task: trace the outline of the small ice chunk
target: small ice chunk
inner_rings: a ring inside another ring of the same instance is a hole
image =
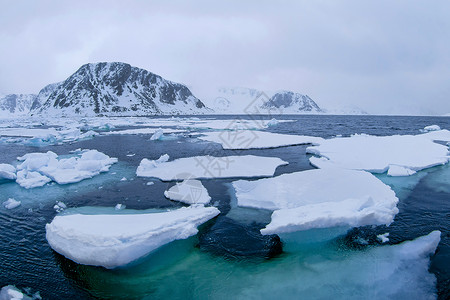
[[[7,209],[13,209],[21,205],[21,201],[18,201],[13,198],[9,198],[7,201],[3,202],[3,206]]]
[[[146,185],[149,186],[154,184],[154,182],[147,182]]]
[[[424,126],[423,131],[427,132],[432,131],[437,131],[441,130],[440,126],[436,125],[430,125],[425,127]]]
[[[161,128],[159,129],[151,136],[150,140],[160,140],[163,136],[163,131]]]
[[[46,237],[51,247],[57,252],[69,259],[81,264],[100,266],[107,268],[113,268],[125,265],[150,253],[163,245],[178,239],[185,239],[198,233],[197,227],[221,213],[217,208],[198,206],[196,207],[185,207],[167,212],[140,214],[88,215],[77,214],[60,216],[56,216],[51,223],[46,225]]]
[[[53,208],[59,213],[60,212],[67,208],[66,204],[60,201],[57,201],[57,202],[54,206]]]
[[[408,168],[396,165],[390,165],[387,174],[389,176],[408,176],[412,175],[416,173],[417,172]]]
[[[116,210],[120,210],[125,208],[125,205],[118,203],[120,204],[116,204],[115,209]]]
[[[49,177],[43,175],[38,172],[22,170],[17,172],[17,176],[16,181],[19,185],[27,189],[44,186],[46,184],[52,181]]]
[[[389,241],[389,237],[388,239],[389,233],[385,233],[383,234],[377,235],[377,239],[381,241],[381,243],[385,243]]]
[[[127,178],[125,177],[123,177],[119,180],[122,181],[127,181]]]
[[[168,190],[164,192],[165,197],[169,198],[169,199],[182,202],[188,204],[207,204],[211,199],[206,188],[202,185],[201,181],[192,179],[187,179],[180,183],[177,183]]]
[[[25,295],[18,289],[15,286],[11,285],[7,285],[9,286],[4,286],[0,291],[0,300],[22,300],[31,299],[31,298]]]
[[[136,155],[133,153],[125,155],[128,157],[132,157]]]
[[[223,157],[205,156],[201,156],[182,158],[167,162],[160,162],[161,158],[156,161],[151,161],[147,159],[143,159],[137,169],[136,174],[140,177],[152,177],[159,178],[164,181],[205,178],[221,178],[244,177],[269,177],[273,175],[277,166],[289,164],[277,157],[265,157],[249,155],[244,156],[227,156]]]
[[[279,124],[279,121],[277,119],[273,118],[269,121],[268,121],[266,125],[268,126],[266,127],[269,127],[274,126]]]
[[[16,173],[16,168],[13,166],[9,164],[5,164],[3,163],[1,164],[0,165],[0,180],[3,179],[14,180],[17,178]]]

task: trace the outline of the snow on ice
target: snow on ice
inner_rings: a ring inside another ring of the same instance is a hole
[[[188,204],[206,204],[210,202],[211,198],[208,193],[207,189],[202,185],[201,181],[192,179],[188,179],[181,182],[182,183],[177,183],[173,186],[164,192],[165,197],[169,199],[182,202]]]
[[[318,145],[324,140],[319,137],[304,136],[294,135],[280,134],[268,132],[252,130],[238,130],[236,131],[206,132],[202,133],[202,135],[197,138],[204,140],[221,144],[224,149],[249,149],[272,148],[304,144],[309,144]]]
[[[223,157],[205,156],[201,156],[182,158],[177,159],[172,161],[168,161],[169,157],[166,153],[157,160],[153,160],[143,159],[137,169],[136,174],[141,177],[154,177],[166,181],[202,178],[221,178],[244,177],[270,177],[274,175],[275,169],[279,166],[289,164],[279,158],[271,157],[265,157],[249,155],[241,156],[227,156]]]
[[[446,164],[450,158],[448,154],[448,147],[433,142],[434,139],[445,138],[446,134],[445,131],[435,131],[428,133],[415,136],[410,135],[380,136],[374,136],[362,134],[344,138],[336,138],[325,140],[319,145],[306,148],[307,152],[319,156],[310,158],[311,164],[319,168],[331,168],[335,167],[339,168],[359,170],[364,170],[375,173],[383,173],[387,171],[393,176],[405,176],[414,174],[417,171],[434,166]]]
[[[58,159],[58,155],[50,151],[46,153],[30,153],[18,158],[22,163],[17,166],[17,177],[16,182],[23,187],[30,188],[42,186],[51,181],[54,181],[59,184],[65,184],[78,182],[84,179],[90,178],[108,170],[113,163],[117,162],[117,158],[112,158],[96,150],[84,150],[76,156]]]
[[[123,266],[144,256],[163,245],[178,239],[185,239],[196,234],[198,226],[213,218],[219,214],[219,210],[213,207],[197,206],[156,213],[117,215],[85,215],[79,214],[56,216],[51,223],[46,225],[46,237],[51,247],[57,252],[77,263],[112,268]]]
[[[264,234],[300,231],[316,228],[325,228],[343,226],[354,226],[390,224],[398,211],[396,206],[398,199],[390,188],[370,173],[362,171],[335,169],[317,169],[281,175],[273,178],[269,178],[252,181],[241,180],[233,182],[238,206],[274,210],[270,222],[265,229],[260,230]]]

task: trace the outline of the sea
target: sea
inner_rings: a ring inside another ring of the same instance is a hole
[[[27,153],[52,151],[60,155],[70,155],[74,149],[95,149],[119,160],[109,171],[78,183],[63,185],[52,184],[27,190],[12,182],[0,182],[0,203],[11,197],[22,202],[21,206],[10,210],[0,207],[0,286],[13,285],[36,299],[163,299],[426,299],[450,299],[450,168],[448,164],[423,170],[412,176],[394,178],[381,174],[375,175],[393,188],[400,200],[398,204],[399,212],[390,226],[368,226],[352,229],[329,240],[300,243],[291,243],[275,235],[263,236],[259,232],[270,220],[270,212],[237,208],[231,183],[234,179],[210,179],[201,181],[212,197],[211,204],[221,210],[219,216],[200,227],[197,236],[173,242],[128,266],[110,270],[99,267],[80,265],[60,255],[51,249],[46,239],[46,226],[58,213],[54,207],[56,202],[62,202],[67,206],[66,211],[94,214],[119,213],[113,209],[119,203],[126,207],[123,213],[138,213],[143,210],[156,209],[173,209],[185,205],[166,199],[163,193],[175,183],[136,176],[136,169],[143,158],[156,159],[166,153],[173,159],[214,153],[215,156],[244,155],[248,154],[281,158],[290,164],[276,168],[276,175],[313,169],[305,150],[307,145],[251,150],[223,150],[220,144],[203,141],[196,138],[202,131],[194,128],[188,132],[160,140],[150,140],[150,135],[101,135],[90,139],[61,144],[36,146],[19,143],[0,143],[0,163],[14,163],[17,157]],[[274,117],[279,121],[289,120],[264,129],[276,133],[314,136],[328,138],[362,133],[379,136],[417,134],[426,126],[435,124],[444,129],[450,129],[450,117],[386,116],[283,115]],[[428,234],[435,230],[441,231],[441,240],[434,255],[424,261],[401,263],[405,258],[390,249],[396,245]],[[250,119],[255,116],[215,116],[194,116],[201,120],[222,120],[232,122]],[[377,241],[376,236],[389,231],[389,242],[381,244]],[[317,233],[312,231],[302,238],[306,240]],[[270,120],[275,116],[257,116],[261,119]],[[396,293],[384,294],[386,290],[392,291],[398,286]],[[114,130],[129,129],[125,126]]]

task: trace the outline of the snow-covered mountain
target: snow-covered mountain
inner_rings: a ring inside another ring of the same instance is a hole
[[[33,104],[37,97],[37,95],[33,94],[10,94],[6,95],[0,95],[0,115],[9,115],[13,116],[22,115],[28,114]]]
[[[87,116],[110,115],[132,116],[162,114],[201,114],[211,112],[200,100],[196,98],[186,86],[169,81],[157,75],[143,69],[137,68],[125,63],[115,62],[111,63],[93,63],[84,65],[72,75],[61,83],[50,85],[41,90],[34,104],[31,113],[49,115],[74,115]]]
[[[220,88],[213,92],[208,92],[209,95],[203,95],[204,102],[218,114],[306,114],[323,113],[322,109],[308,96],[290,91],[281,91],[273,92],[241,87],[235,88]]]

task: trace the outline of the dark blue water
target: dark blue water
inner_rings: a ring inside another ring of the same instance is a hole
[[[30,294],[39,291],[44,299],[135,298],[192,298],[196,293],[189,294],[181,282],[166,289],[157,286],[169,275],[159,270],[157,276],[150,271],[152,259],[134,267],[110,271],[99,268],[78,265],[52,251],[45,238],[45,224],[51,222],[56,213],[53,207],[56,201],[63,201],[70,208],[88,206],[98,207],[105,206],[112,207],[118,203],[124,203],[128,209],[170,208],[183,206],[165,198],[162,193],[173,184],[153,179],[136,178],[134,173],[142,158],[157,159],[161,154],[168,153],[172,159],[205,154],[205,148],[219,156],[247,154],[278,157],[290,163],[277,169],[276,175],[311,169],[305,150],[306,146],[283,147],[274,149],[234,151],[221,149],[221,145],[198,141],[195,137],[196,131],[189,136],[165,141],[149,141],[149,135],[100,136],[93,139],[69,144],[48,146],[39,148],[14,144],[0,144],[0,163],[11,163],[18,156],[31,152],[53,151],[61,155],[77,148],[96,149],[118,159],[120,163],[113,166],[110,172],[70,186],[50,186],[24,191],[17,188],[15,183],[0,183],[0,203],[11,197],[22,201],[22,206],[12,210],[0,209],[0,287],[11,284],[21,288],[29,288]],[[231,179],[202,181],[222,215],[201,227],[197,237],[172,243],[164,248],[165,254],[159,260],[168,265],[180,264],[186,256],[182,252],[196,251],[190,258],[205,255],[219,268],[224,264],[230,262],[242,270],[251,269],[283,255],[283,246],[278,236],[263,236],[258,232],[270,219],[270,215],[259,214],[251,223],[238,222],[224,215],[230,211],[232,199],[230,188]],[[441,241],[435,255],[431,259],[430,271],[436,275],[439,299],[450,299],[450,194],[448,190],[448,166],[428,169],[405,194],[398,205],[400,211],[390,228],[390,244],[395,244],[427,234],[434,229],[442,231]],[[364,133],[376,135],[419,134],[419,129],[435,123],[442,128],[450,128],[450,117],[340,116],[278,116],[277,119],[295,119],[295,122],[281,123],[266,130],[273,132],[317,136],[328,138],[338,135],[350,135],[356,133]],[[363,247],[354,242],[359,236],[375,243],[374,236],[387,231],[385,227],[352,229],[347,235],[340,238],[340,242],[351,248]],[[229,115],[199,118],[230,119]],[[118,181],[124,176],[130,180],[124,182]],[[235,116],[246,120],[251,116]],[[149,181],[155,182],[150,187],[145,184]],[[196,275],[186,274],[186,280]],[[395,182],[386,182],[395,188]],[[136,154],[131,157],[126,154]]]

